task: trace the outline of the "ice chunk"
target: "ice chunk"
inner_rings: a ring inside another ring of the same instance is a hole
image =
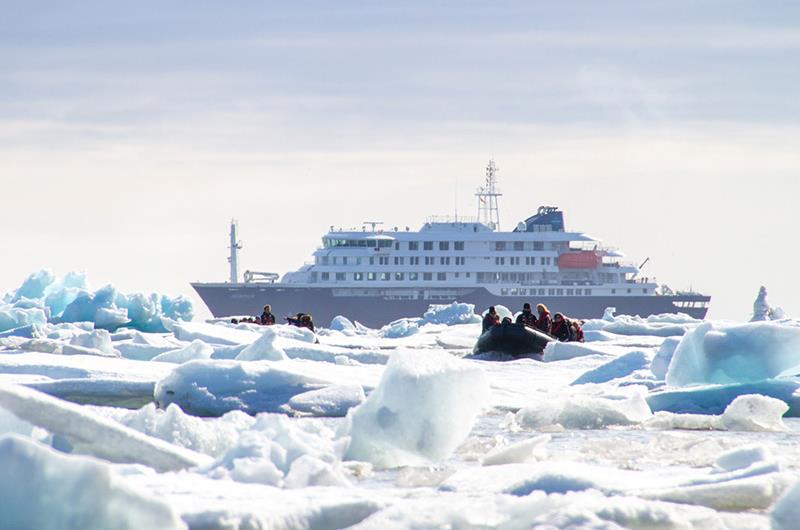
[[[95,349],[110,355],[117,355],[112,344],[109,332],[103,329],[97,329],[85,334],[75,335],[68,343],[72,345]]]
[[[322,389],[314,390],[293,396],[289,401],[289,405],[294,411],[312,414],[316,416],[333,417],[344,417],[350,409],[363,403],[366,398],[363,388],[359,385],[333,385]]]
[[[774,459],[769,448],[763,445],[750,445],[752,446],[739,447],[723,453],[716,458],[714,464],[715,469],[725,472],[737,470],[746,468],[758,463],[773,461]]]
[[[356,329],[354,325],[349,319],[342,315],[338,315],[332,319],[331,323],[329,327],[332,330],[338,331],[348,336],[352,336],[357,334]]]
[[[204,359],[210,359],[214,351],[212,347],[198,339],[191,342],[191,344],[183,348],[177,349],[162,353],[154,357],[151,361],[162,362],[166,362],[180,364],[193,360]]]
[[[368,461],[380,467],[392,467],[440,460],[450,455],[469,433],[480,409],[488,403],[490,394],[486,375],[478,366],[437,351],[423,352],[399,351],[391,357],[378,386],[361,406],[353,410],[349,416],[351,441],[346,454],[348,459]]]
[[[551,438],[549,434],[537,436],[510,445],[498,447],[488,453],[482,458],[481,463],[484,466],[501,465],[515,463],[523,463],[531,460],[542,459],[547,455],[544,447]]]
[[[196,322],[182,322],[172,324],[172,330],[176,338],[183,341],[191,341],[196,339],[200,339],[209,344],[232,345],[251,344],[261,337],[260,333],[242,329],[238,329],[224,325],[218,325]]]
[[[609,355],[606,351],[578,342],[559,342],[553,341],[546,344],[543,354],[545,362],[561,361],[591,355]]]
[[[664,380],[670,364],[672,357],[680,342],[680,338],[668,337],[662,343],[651,364],[651,370],[655,377],[660,380]]]
[[[89,458],[65,455],[29,440],[14,435],[0,438],[0,496],[1,527],[11,529],[33,528],[45,530],[56,529],[106,530],[112,528],[135,528],[186,529],[186,525],[169,505],[158,499],[130,487],[113,472],[111,466]]]
[[[283,360],[288,358],[285,352],[277,343],[277,332],[270,328],[266,328],[258,339],[254,342],[246,347],[237,355],[236,359],[241,361],[264,360]]]
[[[770,514],[771,526],[772,530],[795,530],[800,519],[800,481],[797,481],[792,488],[787,489],[778,501],[772,508]]]
[[[708,322],[699,326],[683,337],[674,354],[666,376],[666,381],[669,386],[716,383],[720,384],[753,382],[773,378],[785,371],[800,367],[800,327],[770,322],[762,322],[725,326]]]
[[[625,377],[636,371],[647,367],[650,362],[647,355],[641,351],[633,351],[614,359],[596,368],[586,372],[573,381],[572,385],[576,385],[593,383],[598,384]]]
[[[60,400],[34,390],[14,385],[0,384],[0,406],[21,419],[67,439],[74,451],[90,454],[113,462],[134,463],[141,463],[162,471],[182,469],[208,463],[205,456],[142,434],[96,414],[80,406]]]
[[[755,431],[784,431],[788,430],[782,420],[783,415],[790,409],[782,400],[760,395],[741,395],[734,399],[732,403],[726,408],[722,416],[722,423],[727,430]]]
[[[480,323],[482,319],[475,313],[473,304],[452,302],[451,304],[441,305],[432,304],[423,315],[422,319],[424,323],[452,325],[470,323]]]
[[[26,309],[0,305],[0,332],[35,324],[42,326],[47,322],[46,316],[43,310],[38,308],[30,308]]]
[[[736,397],[751,394],[758,394],[775,398],[784,402],[789,406],[788,416],[796,417],[800,415],[800,383],[793,380],[772,379],[751,383],[740,383],[725,385],[710,385],[653,392],[646,398],[653,411],[667,411],[676,413],[721,414]]]
[[[17,301],[24,298],[31,299],[39,299],[45,297],[45,291],[55,280],[55,275],[49,270],[43,269],[30,274],[16,291],[11,301]]]
[[[569,429],[595,429],[613,425],[631,425],[640,423],[650,418],[652,414],[641,390],[634,388],[623,393],[599,396],[587,395],[573,395],[559,398],[551,396],[533,406],[519,410],[515,417],[516,423],[523,428],[538,429],[554,425],[560,425]]]
[[[185,412],[201,416],[218,416],[232,410],[239,410],[252,414],[284,411],[290,398],[299,394],[331,385],[360,384],[366,388],[372,388],[382,366],[372,367],[368,365],[344,366],[330,363],[301,360],[244,362],[227,360],[213,361],[196,360],[178,366],[166,377],[157,383],[155,393],[157,404],[163,407],[176,402]]]
[[[380,331],[381,335],[386,338],[401,338],[410,336],[419,332],[419,326],[416,320],[412,319],[399,319],[383,327]]]

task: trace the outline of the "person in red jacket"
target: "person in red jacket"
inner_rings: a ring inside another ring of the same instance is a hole
[[[551,330],[552,321],[551,320],[549,311],[545,305],[541,303],[537,305],[537,309],[538,317],[536,321],[535,327],[542,332],[550,334]]]
[[[561,313],[556,313],[553,318],[551,329],[551,335],[561,342],[566,342],[570,340],[570,325]]]
[[[482,333],[485,333],[489,329],[494,326],[500,325],[500,320],[497,314],[494,306],[490,306],[488,311],[483,319],[482,328]]]
[[[582,321],[575,319],[567,319],[570,326],[570,341],[584,342],[584,334],[582,328]]]

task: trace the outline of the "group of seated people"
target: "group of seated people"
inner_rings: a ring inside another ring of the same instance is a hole
[[[258,317],[244,317],[240,319],[232,318],[230,322],[234,324],[241,323],[251,323],[269,326],[276,324],[276,319],[274,315],[271,311],[271,306],[268,304],[264,306],[262,314]],[[284,317],[288,324],[298,327],[304,327],[314,331],[314,326],[312,316],[306,313],[298,313],[294,316],[290,316]]]
[[[584,342],[584,336],[580,320],[571,319],[560,313],[556,313],[551,319],[549,310],[543,303],[536,306],[538,315],[534,314],[529,303],[524,303],[522,311],[516,318],[516,323],[532,328],[547,334],[562,342],[572,341],[579,342]],[[483,333],[493,326],[501,325],[501,321],[494,306],[491,306],[483,319]],[[511,323],[511,319],[507,316],[502,322]]]

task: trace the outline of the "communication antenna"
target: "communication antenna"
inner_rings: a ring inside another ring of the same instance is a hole
[[[238,225],[236,221],[232,219],[230,225],[230,254],[228,258],[228,261],[230,265],[230,283],[238,283],[238,252],[242,247],[242,243],[238,239],[237,233]]]
[[[383,225],[384,223],[383,222],[373,221],[365,221],[364,220],[363,225],[371,225],[371,230],[372,232],[376,232],[376,227],[379,225]]]
[[[491,158],[486,167],[486,177],[484,185],[478,188],[475,195],[478,199],[478,221],[485,224],[494,230],[500,230],[498,197],[503,195],[497,187],[497,173],[499,170],[496,166],[494,160]]]

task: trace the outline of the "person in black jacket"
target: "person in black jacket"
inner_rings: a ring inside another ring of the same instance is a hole
[[[531,307],[529,303],[524,303],[522,312],[517,316],[516,321],[517,324],[522,324],[528,327],[535,328],[536,326],[536,318],[531,311]]]
[[[260,318],[260,324],[265,325],[274,325],[276,321],[274,316],[271,311],[271,307],[268,303],[264,308]]]
[[[565,342],[569,341],[570,337],[570,327],[562,313],[556,313],[553,318],[550,334],[558,340],[558,341]]]
[[[490,306],[488,311],[483,319],[482,328],[482,334],[492,327],[500,324],[500,320],[497,314],[494,306]]]

